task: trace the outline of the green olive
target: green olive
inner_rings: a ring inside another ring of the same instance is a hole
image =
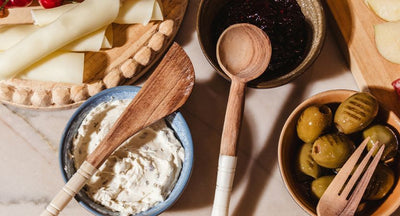
[[[311,143],[321,135],[323,131],[324,131],[331,125],[332,121],[332,111],[328,106],[324,105],[315,105],[306,108],[301,114],[297,122],[297,133],[299,138],[306,143]]]
[[[379,105],[375,97],[368,93],[363,92],[359,93],[356,93],[348,98],[340,104],[334,115],[334,122],[338,130],[343,133],[348,134],[363,130],[365,128],[371,123],[378,113]]]
[[[364,198],[368,200],[377,200],[381,199],[386,196],[386,195],[390,190],[393,187],[395,178],[394,173],[390,168],[384,165],[380,164],[379,164],[376,169],[367,187],[366,191],[364,195]]]
[[[314,180],[311,184],[311,190],[314,195],[319,199],[320,199],[328,187],[330,183],[331,183],[335,176],[333,175],[329,176],[324,176]]]
[[[314,142],[312,150],[312,156],[316,163],[323,167],[330,168],[337,168],[342,166],[355,149],[353,142],[345,135],[341,134],[331,133],[333,134],[327,134],[320,137]]]
[[[311,155],[312,148],[312,144],[310,143],[307,143],[303,144],[300,150],[298,160],[298,166],[301,172],[305,174],[314,178],[314,179],[319,177],[321,172],[321,168],[320,167],[313,159]]]
[[[379,143],[379,147],[383,144],[385,144],[385,148],[381,158],[382,162],[390,159],[396,156],[398,147],[398,141],[395,134],[389,127],[382,125],[377,124],[379,125],[374,125],[369,127],[363,131],[363,135],[364,139],[368,137],[370,137],[371,138],[367,145],[367,149],[370,150],[378,140]],[[374,152],[374,156],[377,153],[378,149]]]

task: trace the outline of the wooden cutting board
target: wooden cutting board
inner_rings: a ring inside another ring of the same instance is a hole
[[[386,22],[375,15],[373,11],[369,9],[363,0],[326,0],[326,4],[328,9],[328,18],[331,18],[330,26],[337,29],[333,30],[337,35],[342,49],[347,59],[355,79],[361,91],[369,91],[378,98],[378,99],[386,109],[394,111],[400,117],[400,102],[391,84],[395,80],[400,78],[400,64],[391,63],[380,55],[375,45],[374,34],[374,25],[381,23]]]
[[[141,24],[124,25],[112,24],[113,38],[113,48],[96,52],[89,52],[85,53],[85,59],[83,83],[79,85],[74,84],[17,79],[0,80],[0,102],[11,105],[26,108],[46,110],[65,109],[76,107],[90,97],[104,89],[122,85],[132,84],[148,71],[163,55],[171,44],[181,24],[188,4],[188,0],[161,0],[163,9],[164,21],[157,21],[151,22],[145,26]]]

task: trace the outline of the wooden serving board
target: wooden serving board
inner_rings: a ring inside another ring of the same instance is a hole
[[[400,64],[390,62],[382,57],[379,53],[376,47],[374,37],[374,25],[381,23],[386,22],[375,15],[373,11],[369,9],[363,0],[325,0],[330,13],[331,23],[335,29],[340,43],[350,66],[351,71],[361,91],[370,91],[382,104],[386,109],[394,111],[400,117],[400,102],[391,84],[395,80],[400,78]]]
[[[78,106],[88,98],[104,89],[114,87],[120,85],[132,84],[148,71],[163,55],[172,42],[180,26],[188,4],[188,0],[162,0],[164,21],[151,22],[145,26],[140,24],[126,25],[112,24],[113,37],[113,48],[96,52],[89,52],[85,53],[85,61],[83,83],[79,85],[73,84],[16,79],[0,80],[0,102],[20,107],[45,110],[64,109],[72,108]]]

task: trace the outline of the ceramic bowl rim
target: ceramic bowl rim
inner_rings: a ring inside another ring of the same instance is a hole
[[[163,212],[173,205],[177,201],[184,191],[189,181],[192,172],[194,156],[193,142],[190,130],[182,114],[178,111],[177,111],[165,117],[166,121],[172,129],[184,148],[185,156],[181,172],[173,189],[165,201],[157,204],[148,210],[131,216],[142,216],[157,215]],[[113,95],[125,93],[129,94],[130,97],[123,97],[117,99],[129,98],[133,98],[140,89],[140,87],[134,86],[118,86],[116,87],[104,90],[90,98],[77,108],[69,120],[64,130],[60,141],[59,162],[59,166],[64,182],[68,181],[67,173],[64,168],[68,159],[65,159],[65,151],[64,147],[70,129],[73,123],[79,118],[79,114],[83,112],[87,109],[91,110],[99,104],[105,101],[109,101],[114,99]],[[103,214],[97,211],[76,194],[75,200],[86,209],[95,215],[102,216]],[[109,100],[100,100],[104,98],[109,96]],[[78,124],[79,126],[84,117],[81,120]],[[93,106],[92,107],[93,103],[97,105]],[[179,134],[177,130],[177,129],[179,129]]]

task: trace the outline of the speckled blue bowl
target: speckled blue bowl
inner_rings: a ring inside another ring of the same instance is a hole
[[[105,90],[97,94],[89,99],[79,107],[68,122],[61,139],[60,146],[60,166],[63,178],[66,182],[76,171],[72,155],[72,139],[76,133],[81,123],[88,113],[88,112],[101,103],[114,100],[134,98],[140,89],[139,87],[131,86],[121,86]],[[148,210],[135,215],[136,216],[141,216],[158,215],[174,204],[184,190],[190,177],[193,164],[193,144],[190,131],[181,113],[176,112],[166,117],[166,122],[175,132],[176,137],[180,140],[185,150],[185,156],[181,173],[173,190],[165,201],[160,203]],[[118,212],[114,212],[103,206],[93,201],[81,190],[75,197],[78,202],[94,214],[100,216],[100,215],[115,216],[119,215]]]

